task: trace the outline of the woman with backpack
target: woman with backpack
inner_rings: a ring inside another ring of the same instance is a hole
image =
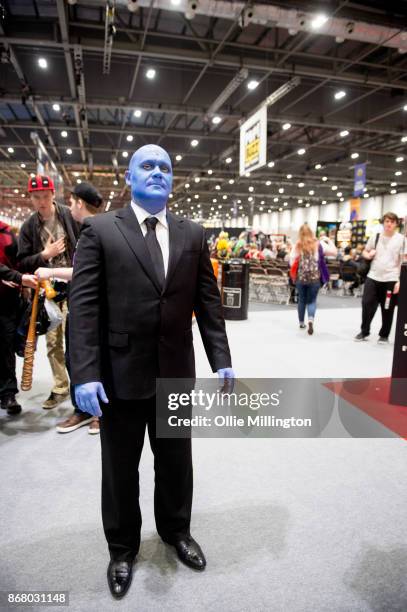
[[[324,284],[330,279],[325,261],[325,256],[337,256],[337,249],[334,243],[326,235],[320,242],[315,235],[307,223],[300,227],[298,240],[291,252],[290,261],[291,266],[290,275],[292,279],[296,284],[298,296],[298,311],[299,325],[301,329],[305,329],[305,312],[307,309],[308,319],[308,334],[312,336],[314,329],[314,321],[316,309],[316,304],[318,292],[322,284]]]

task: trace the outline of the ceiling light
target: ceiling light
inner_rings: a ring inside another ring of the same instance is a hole
[[[54,103],[52,106],[53,110],[57,112],[59,112],[61,109],[60,105],[58,103]]]
[[[134,110],[133,114],[135,118],[140,118],[142,114],[142,111],[137,109],[138,110]]]
[[[342,195],[342,192],[337,192],[336,196],[339,197],[343,196]]]
[[[340,199],[340,202],[343,202],[344,200],[344,199],[342,196]]]
[[[299,182],[298,185],[299,188],[303,188],[305,184],[304,182]]]
[[[126,139],[128,142],[132,142],[134,138],[133,135],[129,134],[130,135],[127,135]]]
[[[269,180],[267,180],[265,184],[267,185],[265,186],[270,186],[271,185],[271,181]]]
[[[303,199],[298,199],[298,204],[302,204],[303,203]]]
[[[200,177],[195,177],[194,179],[195,183],[199,183],[200,181]]]
[[[13,147],[9,147],[8,146],[7,151],[12,154],[13,152],[14,154],[14,149]]]
[[[217,198],[213,198],[212,201],[214,203],[218,202],[217,201]]]
[[[339,135],[341,136],[339,137],[343,137],[341,138],[348,136],[350,132],[347,130],[342,130]]]
[[[261,205],[259,208],[259,211],[263,211],[263,207]]]
[[[283,194],[284,192],[284,188],[282,187],[280,188],[278,189],[280,190],[278,190],[280,194]]]
[[[70,155],[72,154],[72,150],[71,148],[67,148],[66,151],[67,154]]]
[[[298,148],[297,154],[300,155],[304,155],[306,151],[305,148],[300,148],[299,150]]]
[[[326,182],[328,180],[327,176],[323,176],[322,179],[322,181]]]
[[[68,132],[66,130],[62,130],[61,133],[61,137],[66,138],[68,137]]]
[[[123,151],[122,153],[122,157],[127,158],[129,154],[128,153],[127,151]]]
[[[253,201],[253,197],[251,196],[249,196],[248,199],[249,202],[252,202]]]
[[[325,200],[324,200],[322,201],[322,205],[324,205],[328,202]]]
[[[346,96],[346,92],[343,90],[338,90],[334,95],[335,99],[338,100],[339,100],[345,97]]]
[[[403,106],[403,110],[406,111],[407,111],[407,104]]]
[[[306,202],[305,207],[309,208],[307,207],[310,207],[310,205],[311,204],[307,203]]]
[[[232,158],[230,157],[229,157],[225,159],[225,163],[228,164],[230,164],[232,162]]]
[[[191,144],[192,147],[197,147],[199,143],[199,142],[197,139],[193,139],[190,144]]]
[[[404,161],[404,157],[403,156],[399,156],[394,160],[398,163],[402,162]]]
[[[269,168],[270,168],[274,167],[275,163],[274,161],[269,161],[271,162],[267,162],[269,163],[267,164]]]
[[[401,136],[401,142],[403,142],[403,143],[407,142],[407,136],[403,136],[402,138]]]
[[[24,169],[25,167],[26,169],[26,164],[25,163],[21,163],[20,166],[20,167]]]
[[[185,189],[189,189],[190,185],[189,183],[185,183]]]
[[[291,125],[288,121],[286,124],[285,122],[282,126],[282,129],[285,130],[287,130],[291,128]]]
[[[356,152],[352,153],[350,157],[353,159],[357,159],[359,156],[360,155]]]
[[[364,193],[363,197],[366,198],[370,197],[369,196],[369,194],[368,193]]]
[[[254,187],[253,186],[249,186],[248,188],[249,192],[253,192],[254,191]]]
[[[235,181],[233,180],[235,179],[229,179],[229,184],[233,185]]]
[[[260,83],[256,80],[252,80],[248,82],[247,87],[250,91],[251,91],[257,88],[259,84]]]
[[[225,200],[227,199],[227,195],[225,194],[221,197]]]
[[[390,194],[394,195],[395,193],[396,195],[397,191],[396,189],[392,189],[390,192]]]
[[[214,174],[213,173],[213,170],[212,169],[208,169],[207,173],[210,175]]]
[[[38,64],[40,68],[45,69],[48,67],[48,64],[46,59],[44,58],[39,58],[38,60]]]
[[[153,68],[149,68],[146,72],[146,77],[151,80],[155,78],[156,74],[156,70]]]
[[[391,182],[390,186],[392,187],[396,187],[397,186],[397,182]]]
[[[118,180],[116,179],[114,180],[113,181],[113,185],[117,186],[118,184]]]
[[[246,172],[245,175],[246,178],[249,178],[251,176],[250,172]]]
[[[331,188],[332,191],[335,191],[339,188],[335,185],[333,185]]]
[[[327,16],[323,14],[318,14],[312,19],[311,23],[311,27],[314,29],[318,29],[324,25],[328,20]]]
[[[221,187],[218,183],[215,187],[216,190],[220,190],[221,188]]]
[[[310,196],[314,195],[315,191],[314,190],[310,190],[309,193],[309,195],[312,195]]]
[[[82,182],[80,178],[79,177],[76,181],[77,184],[80,184]]]
[[[278,197],[274,197],[273,201],[276,202],[280,201],[279,200],[279,198]]]
[[[393,174],[395,174],[395,176],[400,176],[402,175],[402,171],[397,171]]]
[[[14,191],[14,193],[18,194],[19,193],[19,189],[17,188],[15,188]]]
[[[212,123],[216,125],[220,123],[222,119],[220,116],[214,116],[212,119]]]
[[[287,201],[286,203],[285,201],[283,204],[284,207],[287,207],[288,205]]]
[[[317,170],[321,169],[322,167],[323,166],[319,163],[315,164],[314,168]]]
[[[286,177],[289,181],[292,177],[292,174],[287,174]]]
[[[177,154],[175,158],[176,160],[177,161],[181,161],[182,159],[182,155],[178,154],[178,156]]]

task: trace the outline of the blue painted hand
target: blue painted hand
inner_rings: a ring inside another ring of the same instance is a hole
[[[91,414],[98,417],[102,416],[102,411],[101,411],[98,397],[104,403],[110,403],[107,397],[103,386],[101,382],[96,381],[77,385],[75,385],[75,397],[77,405],[80,410]]]
[[[130,162],[129,167],[125,174],[126,184],[130,187],[133,200],[145,210],[151,214],[155,214],[164,209],[171,191],[173,177],[171,160],[167,152],[159,146],[150,144],[139,148],[133,155]]]

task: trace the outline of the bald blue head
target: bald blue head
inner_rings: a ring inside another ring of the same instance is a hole
[[[134,153],[130,161],[128,170],[126,171],[125,178],[126,182],[130,187],[133,200],[151,214],[155,214],[165,208],[170,193],[172,189],[172,181],[173,177],[171,160],[167,152],[160,146],[150,144],[141,147]]]

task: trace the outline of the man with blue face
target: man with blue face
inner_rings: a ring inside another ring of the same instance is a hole
[[[70,300],[70,343],[73,381],[78,407],[101,417],[102,475],[102,519],[111,558],[108,569],[108,583],[113,597],[120,598],[127,592],[132,578],[132,567],[140,547],[139,466],[146,426],[154,456],[155,486],[154,506],[157,531],[163,540],[174,547],[181,561],[193,569],[202,570],[207,566],[204,554],[190,533],[192,498],[192,471],[191,440],[187,438],[161,438],[156,436],[155,409],[156,379],[195,379],[195,372],[191,322],[194,311],[211,368],[222,378],[234,378],[217,283],[213,273],[203,228],[189,220],[173,216],[166,208],[172,185],[172,165],[168,153],[157,145],[145,145],[134,153],[125,176],[132,198],[129,207],[85,220],[76,254]]]

